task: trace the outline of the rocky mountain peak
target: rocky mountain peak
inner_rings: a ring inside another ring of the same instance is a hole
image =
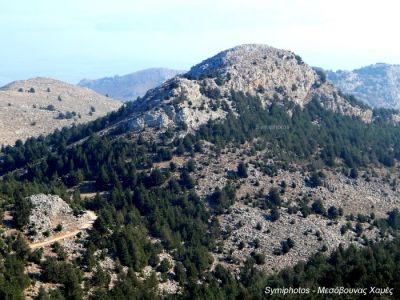
[[[265,69],[268,64],[279,62],[282,60],[296,60],[295,64],[300,64],[304,65],[300,57],[289,51],[275,48],[266,45],[256,44],[244,44],[223,51],[210,58],[207,59],[191,68],[188,74],[194,78],[200,78],[206,76],[211,76],[224,73],[233,69],[245,70],[254,69],[254,66],[258,66]]]
[[[227,77],[226,87],[230,89],[245,91],[251,94],[259,94],[264,100],[271,99],[278,94],[290,99],[298,104],[303,105],[306,100],[307,95],[312,86],[321,83],[319,77],[312,68],[305,64],[299,56],[290,51],[279,49],[264,45],[254,44],[245,44],[223,51],[216,55],[193,67],[188,73],[188,78],[200,79],[206,77]]]
[[[186,74],[172,78],[159,87],[151,90],[134,105],[133,114],[130,120],[130,125],[133,130],[142,130],[147,127],[156,128],[163,128],[185,123],[189,129],[195,129],[211,120],[222,119],[227,115],[227,108],[236,111],[229,97],[232,91],[246,93],[261,98],[262,104],[266,107],[274,102],[293,102],[302,107],[314,98],[318,99],[325,108],[345,114],[354,116],[358,116],[368,123],[373,115],[371,111],[357,106],[344,99],[333,85],[325,80],[324,76],[303,62],[302,58],[292,52],[263,45],[249,44],[251,45],[242,45],[223,51],[193,67]]]

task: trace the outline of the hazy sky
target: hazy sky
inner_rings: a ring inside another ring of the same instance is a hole
[[[122,74],[149,67],[164,67],[184,69],[224,49],[245,43],[262,43],[296,52],[310,65],[333,69],[351,69],[377,62],[400,63],[399,13],[400,1],[382,0],[337,0],[333,1],[307,0],[300,1],[292,0],[247,0],[243,1],[229,0],[148,0],[144,1],[126,0],[33,0],[0,0],[0,85],[13,80],[39,76],[48,76],[75,83],[83,78],[94,78]]]

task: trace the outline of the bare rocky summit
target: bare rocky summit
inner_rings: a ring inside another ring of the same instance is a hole
[[[381,63],[379,63],[368,66],[351,71],[327,71],[327,78],[345,93],[353,94],[358,99],[373,107],[379,108],[400,109],[400,65],[393,65]]]
[[[0,89],[0,145],[13,145],[17,139],[24,140],[30,137],[34,137],[51,133],[57,128],[68,127],[75,124],[91,121],[110,112],[119,108],[122,104],[118,101],[100,95],[88,89],[79,87],[57,80],[46,78],[34,78],[29,80],[15,81],[5,86]]]
[[[369,123],[372,119],[372,111],[352,103],[342,96],[336,88],[308,65],[304,63],[300,57],[290,51],[282,50],[263,45],[250,44],[238,46],[220,53],[195,66],[187,73],[169,80],[160,86],[150,91],[135,103],[132,116],[128,121],[132,130],[139,131],[147,127],[154,128],[163,128],[173,126],[178,126],[185,123],[189,129],[195,129],[211,120],[224,118],[227,113],[226,106],[235,111],[229,98],[231,91],[241,92],[260,97],[264,105],[269,105],[274,102],[278,103],[293,102],[302,107],[316,97],[326,109],[348,115],[360,117],[364,121]]]

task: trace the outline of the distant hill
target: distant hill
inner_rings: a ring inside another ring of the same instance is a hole
[[[373,107],[379,107],[396,109],[400,109],[400,65],[394,65],[379,63],[351,71],[327,71],[327,78],[345,93],[353,94],[355,97]]]
[[[158,86],[167,80],[183,72],[181,71],[163,68],[150,68],[121,76],[107,77],[94,80],[84,79],[78,83],[79,86],[86,87],[91,89],[103,95],[108,95],[113,98],[125,101],[135,100],[136,98],[144,95],[148,90]]]
[[[16,81],[0,88],[0,145],[5,145],[14,144],[17,139],[25,140],[30,137],[48,134],[52,132],[57,128],[61,128],[65,126],[70,126],[75,123],[81,123],[93,120],[110,112],[119,108],[122,103],[98,94],[91,90],[73,85],[60,81],[48,78],[35,78],[27,80]]]

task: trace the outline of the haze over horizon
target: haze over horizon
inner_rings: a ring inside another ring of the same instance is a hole
[[[400,60],[400,43],[393,37],[392,30],[400,27],[400,21],[396,15],[400,7],[396,1],[385,1],[385,5],[379,5],[374,1],[356,1],[348,2],[341,0],[329,3],[312,0],[308,1],[286,0],[275,3],[253,0],[245,1],[188,1],[178,0],[168,1],[154,0],[145,2],[116,0],[111,8],[108,1],[60,1],[40,0],[32,2],[17,0],[3,5],[0,15],[2,46],[0,86],[15,80],[39,76],[45,76],[76,83],[83,78],[94,78],[124,74],[151,67],[163,67],[177,69],[188,69],[193,65],[227,48],[246,43],[260,43],[293,51],[301,56],[308,64],[334,70],[341,69],[348,70],[379,62],[399,64]]]

